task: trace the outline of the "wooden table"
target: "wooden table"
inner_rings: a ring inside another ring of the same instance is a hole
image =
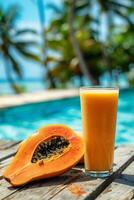
[[[114,171],[113,175],[108,178],[104,179],[97,179],[89,177],[84,174],[83,165],[79,165],[74,168],[68,172],[58,177],[34,182],[18,188],[14,188],[7,182],[2,178],[2,173],[12,158],[16,151],[18,146],[18,142],[2,141],[0,139],[0,199],[3,200],[43,200],[41,199],[48,200],[52,199],[59,200],[76,200],[76,199],[80,200],[87,199],[91,200],[95,199],[100,200],[130,200],[134,199],[134,145],[122,146],[116,148],[115,152]]]

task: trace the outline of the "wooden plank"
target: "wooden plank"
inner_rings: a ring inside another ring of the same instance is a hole
[[[44,180],[37,181],[29,184],[26,185],[28,186],[24,186],[19,188],[14,188],[8,183],[3,179],[0,182],[0,194],[1,200],[8,199],[12,199],[12,195],[15,194],[15,198],[18,200],[18,199],[22,199],[24,200],[24,195],[25,197],[25,199],[32,199],[30,200],[37,199],[41,199],[45,198],[45,195],[51,191],[51,192],[56,190],[58,191],[62,186],[68,182],[72,181],[74,178],[78,177],[78,171],[76,174],[76,170],[72,170],[67,173],[57,178],[48,179]]]
[[[6,140],[5,140],[0,140],[0,150],[4,148],[2,147],[10,142]]]
[[[0,151],[3,150],[8,149],[19,143],[20,143],[20,141],[16,141],[4,140],[0,140]]]
[[[107,179],[101,184],[97,187],[95,191],[93,191],[91,195],[88,196],[86,200],[90,197],[91,200],[96,198],[112,181],[119,176],[126,167],[130,165],[130,163],[134,161],[134,147],[133,145],[130,145],[126,146],[121,146],[121,147],[117,149],[118,153],[119,154],[115,154],[114,163],[114,172],[112,176],[111,176]],[[119,165],[117,164],[119,161]]]
[[[16,152],[18,148],[18,144],[14,145],[11,149],[1,150],[0,153],[0,162],[3,161],[3,160],[15,155]]]
[[[132,162],[123,172],[120,177],[116,179],[100,194],[96,200],[127,200],[132,200],[132,199],[134,196],[134,162]]]
[[[10,163],[11,159],[13,159],[13,157],[9,157],[11,158],[5,159],[1,162],[0,163],[0,181],[3,177],[2,175],[4,171],[8,164]]]
[[[132,147],[119,147],[115,152],[115,161],[116,165],[114,167],[114,171],[115,173],[110,178],[104,179],[96,179],[89,177],[87,177],[84,175],[75,180],[74,182],[68,185],[67,186],[67,187],[55,196],[53,195],[52,194],[51,199],[53,198],[57,200],[62,200],[62,199],[66,200],[68,199],[70,200],[74,200],[79,198],[79,200],[88,199],[92,200],[95,199],[105,188],[107,184],[108,186],[113,179],[111,179],[112,177],[114,178],[118,176],[122,171],[134,158],[132,157],[134,153],[134,148]],[[130,160],[129,162],[127,161]]]
[[[0,150],[0,162],[3,161],[3,160],[15,155],[16,152],[18,148],[19,144],[19,142],[13,142],[15,143],[10,142],[12,143],[8,143],[8,146],[7,143],[5,149],[3,144],[2,150],[1,148]]]
[[[80,200],[85,198],[86,197],[91,200],[96,198],[124,169],[125,168],[133,161],[134,150],[134,146],[129,146],[127,147],[120,147],[116,149],[115,154],[115,161],[116,165],[114,167],[115,172],[112,177],[111,179],[111,177],[107,179],[96,179],[89,177],[86,176],[83,172],[83,167],[81,168],[76,168],[63,175],[56,178],[39,181],[26,185],[25,187],[19,188],[19,190],[13,189],[11,186],[10,189],[8,183],[5,183],[4,180],[1,180],[1,185],[3,188],[1,193],[1,188],[0,191],[0,195],[2,195],[2,199],[11,200],[20,200],[24,199],[24,196],[27,200],[31,200],[42,199],[48,200],[53,198],[58,200],[65,199],[74,199],[74,200],[79,198]]]
[[[4,169],[8,164],[13,157],[13,156],[16,152],[17,149],[20,142],[18,141],[10,141],[0,140],[0,179],[2,179],[2,174],[4,170]]]

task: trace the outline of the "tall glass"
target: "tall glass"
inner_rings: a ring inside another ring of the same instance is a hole
[[[85,156],[84,154],[85,168],[86,172],[92,176],[97,177],[104,177],[109,176],[112,172],[113,168],[114,148],[115,135],[116,125],[116,120],[118,103],[118,99],[119,89],[117,88],[112,88],[92,87],[81,87],[80,90],[81,108],[84,137],[85,145]]]

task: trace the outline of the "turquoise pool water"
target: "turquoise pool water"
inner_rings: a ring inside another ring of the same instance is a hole
[[[0,109],[0,138],[5,139],[17,140],[21,140],[25,138],[40,127],[48,124],[55,123],[61,123],[66,124],[76,130],[81,130],[81,125],[80,106],[80,102],[78,97],[74,97],[76,98],[72,98],[52,101],[39,103],[20,106],[12,108]],[[116,144],[127,144],[134,143],[134,89],[130,89],[128,90],[124,90],[120,92],[119,103],[118,115],[116,140]]]

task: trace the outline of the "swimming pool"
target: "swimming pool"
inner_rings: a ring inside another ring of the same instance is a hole
[[[3,109],[0,110],[0,139],[22,140],[32,133],[40,127],[48,124],[57,123],[62,123],[68,125],[77,131],[81,130],[80,104],[79,97],[71,98],[64,99],[45,102],[40,103],[30,104]],[[134,143],[134,89],[127,89],[129,90],[124,90],[120,92],[119,104],[118,115],[116,140],[116,144],[127,144]]]

